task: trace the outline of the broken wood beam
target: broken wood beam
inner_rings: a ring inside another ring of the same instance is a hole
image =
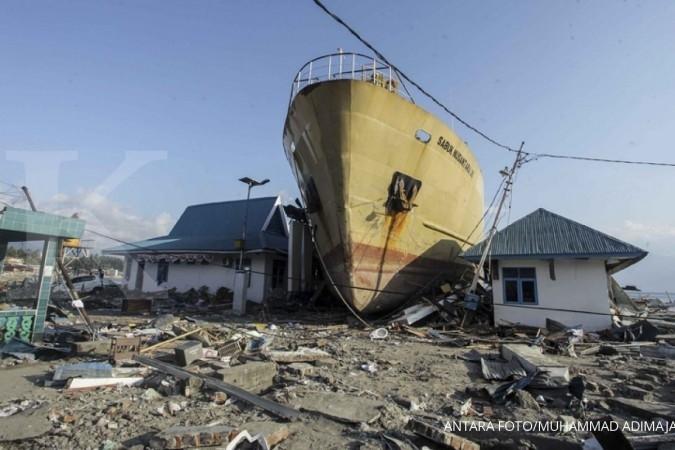
[[[175,426],[167,429],[157,434],[150,441],[150,447],[158,449],[178,449],[221,446],[229,443],[231,434],[235,432],[234,427],[222,426]]]
[[[202,379],[205,385],[211,389],[224,392],[230,396],[247,402],[279,417],[290,420],[296,419],[301,413],[296,410],[251,393],[236,386],[228,384],[206,376],[181,369],[171,364],[162,362],[148,357],[138,355],[134,359],[142,364],[160,371],[181,380],[185,380],[194,377]]]
[[[153,345],[140,350],[140,353],[144,353],[161,347],[172,342],[179,340],[203,330],[204,328],[200,327],[190,331]]]

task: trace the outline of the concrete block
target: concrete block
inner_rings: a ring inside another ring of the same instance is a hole
[[[202,346],[201,342],[197,341],[187,341],[182,343],[181,343],[175,347],[175,357],[176,363],[180,366],[184,367],[189,365],[196,360],[202,358]]]
[[[111,340],[97,340],[95,341],[90,341],[78,342],[71,344],[72,350],[79,355],[108,355],[111,350]]]
[[[373,423],[381,416],[381,408],[385,405],[379,401],[347,394],[332,392],[308,392],[294,401],[301,410],[314,412],[342,422],[359,424],[360,423]]]
[[[234,385],[253,393],[258,394],[270,388],[274,383],[273,379],[277,372],[277,365],[272,362],[248,362],[248,363],[217,371],[223,382]]]
[[[292,363],[287,366],[287,370],[291,373],[301,377],[312,376],[317,373],[318,368],[310,364],[306,363]]]

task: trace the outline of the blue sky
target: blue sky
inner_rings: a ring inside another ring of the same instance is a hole
[[[338,49],[367,51],[309,1],[49,1],[37,2],[7,1],[0,3],[0,180],[21,185],[29,179],[39,204],[46,208],[89,209],[91,222],[111,234],[127,238],[151,236],[167,228],[188,204],[237,198],[245,195],[245,186],[236,181],[242,176],[273,179],[256,194],[296,196],[295,184],[282,151],[281,137],[291,80],[305,60]],[[470,122],[515,147],[523,139],[529,151],[633,159],[675,161],[671,135],[675,122],[675,3],[668,1],[446,1],[400,2],[326,0],[326,4],[354,26],[396,64]],[[675,246],[674,169],[540,160],[525,166],[517,179],[510,216],[511,221],[541,206],[627,240],[652,252],[646,261],[624,272],[619,280],[658,290],[674,289]],[[456,129],[479,158],[486,181],[486,197],[490,197],[499,181],[498,170],[510,162],[510,156],[458,125]],[[25,160],[35,165],[50,159],[61,163],[55,177],[29,177]],[[151,162],[118,171],[130,152],[143,152]]]

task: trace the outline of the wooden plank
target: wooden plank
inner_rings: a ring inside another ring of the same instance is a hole
[[[161,347],[172,342],[179,340],[203,330],[204,329],[200,327],[195,329],[164,341],[158,343],[140,350],[140,353],[144,353]]]
[[[139,384],[143,381],[144,377],[120,377],[116,378],[74,378],[70,379],[65,389],[69,391],[88,389],[111,386],[133,386]]]

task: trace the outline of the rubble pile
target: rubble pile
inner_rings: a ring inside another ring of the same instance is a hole
[[[422,300],[368,330],[356,322],[338,323],[318,314],[271,315],[270,311],[259,312],[268,322],[247,321],[230,315],[171,313],[149,317],[143,314],[91,315],[96,325],[94,336],[76,318],[71,325],[52,324],[45,344],[0,347],[8,367],[0,371],[4,385],[16,384],[0,401],[0,448],[176,449],[181,448],[402,448],[508,449],[533,448],[616,448],[606,442],[617,437],[584,431],[575,426],[579,421],[608,420],[624,423],[638,420],[665,427],[663,433],[620,433],[631,448],[653,448],[675,441],[675,409],[674,316],[660,308],[658,320],[642,315],[604,333],[591,333],[550,320],[542,329],[513,325],[489,326],[478,307],[471,323],[460,329],[467,308],[449,308],[456,300],[447,292],[433,301]],[[496,427],[507,422],[554,423],[560,426],[543,433]]]

